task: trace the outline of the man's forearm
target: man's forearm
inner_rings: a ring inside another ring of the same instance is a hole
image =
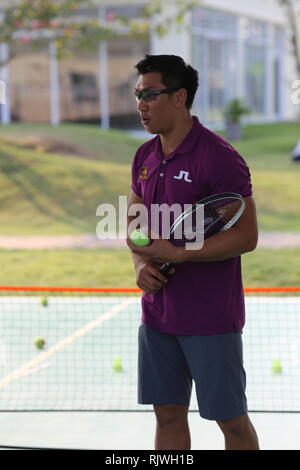
[[[257,235],[251,233],[247,234],[234,227],[227,231],[221,232],[212,237],[205,240],[202,248],[196,250],[183,248],[179,262],[200,262],[219,261],[235,257],[247,252],[252,251],[256,248],[257,240]]]

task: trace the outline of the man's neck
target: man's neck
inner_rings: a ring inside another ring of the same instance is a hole
[[[169,133],[160,136],[162,148],[165,157],[174,151],[180,144],[184,139],[191,129],[193,127],[194,123],[193,119],[191,115],[189,115],[183,120],[177,122]]]

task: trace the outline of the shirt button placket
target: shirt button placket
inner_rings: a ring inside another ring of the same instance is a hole
[[[165,178],[166,160],[163,160],[161,164],[159,176],[158,195],[158,200],[159,204],[161,204],[165,202],[165,195],[164,197],[165,189]]]

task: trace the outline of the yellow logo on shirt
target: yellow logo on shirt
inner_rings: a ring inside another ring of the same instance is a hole
[[[147,168],[146,166],[142,166],[141,169],[140,179],[147,179],[148,177],[147,172]]]

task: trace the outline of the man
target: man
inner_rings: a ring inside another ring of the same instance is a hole
[[[157,422],[155,449],[190,449],[190,436],[187,417],[193,379],[195,383],[200,415],[205,418],[216,421],[225,436],[225,449],[258,449],[257,435],[248,417],[245,390],[245,374],[242,363],[242,330],[244,323],[244,301],[242,284],[240,254],[256,249],[257,240],[257,225],[249,171],[243,159],[229,143],[204,127],[190,111],[198,85],[198,73],[179,57],[171,55],[147,56],[136,65],[139,78],[134,92],[142,123],[149,133],[158,135],[138,148],[132,166],[132,189],[129,200],[129,207],[136,203],[145,205],[150,213],[151,204],[190,204],[210,195],[223,192],[236,192],[244,197],[246,208],[238,223],[232,228],[207,239],[201,249],[187,250],[162,238],[154,240],[148,247],[137,247],[127,240],[133,256],[138,286],[143,290],[142,303],[142,322],[139,332],[139,404],[153,404]],[[158,269],[165,261],[176,265],[168,276],[163,276]],[[134,218],[128,217],[128,225]]]

